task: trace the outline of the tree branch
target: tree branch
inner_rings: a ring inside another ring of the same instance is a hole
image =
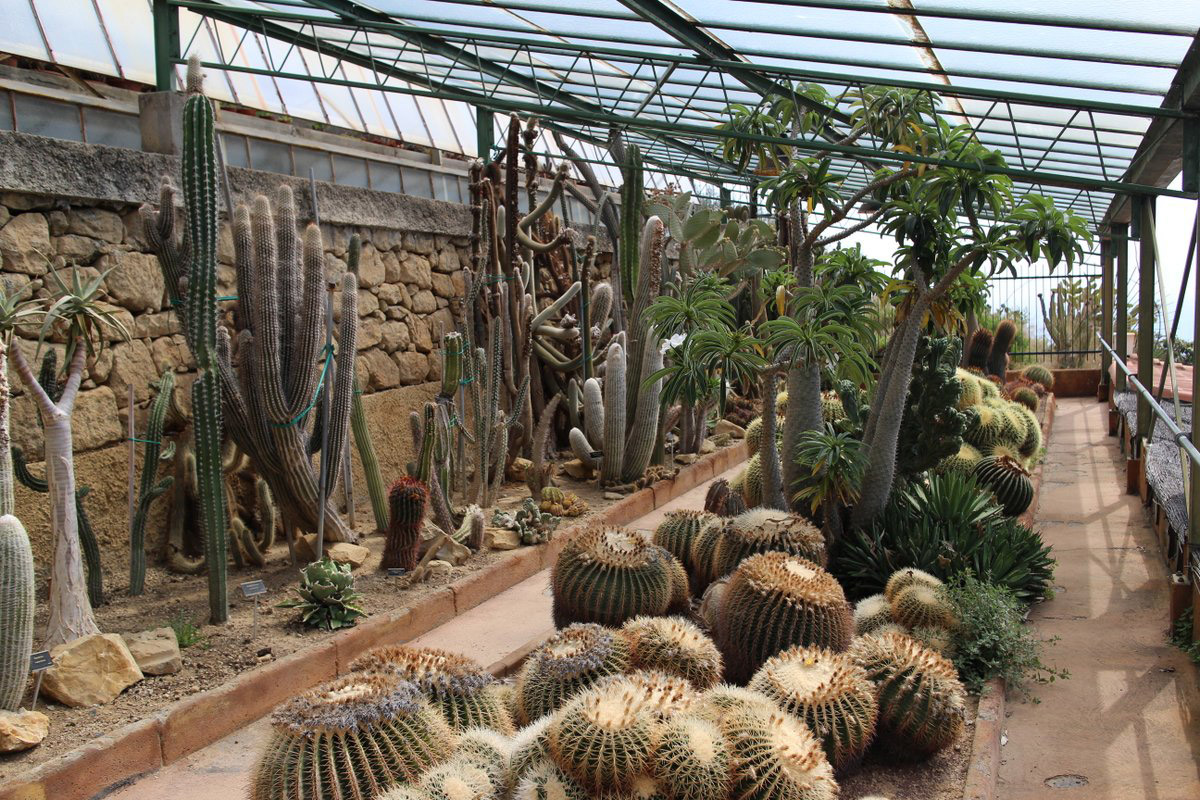
[[[890,174],[867,184],[864,188],[857,192],[837,211],[812,228],[806,235],[808,245],[814,244],[820,235],[832,225],[844,219],[856,205],[869,195],[876,191],[914,174],[916,169],[909,167]]]
[[[31,393],[43,416],[53,416],[58,410],[54,403],[38,381],[24,357],[19,347],[10,347],[11,360],[22,382]]]
[[[815,241],[815,247],[823,247],[841,240],[861,230],[877,221],[884,214],[884,208],[881,207],[868,218],[855,224],[843,231]]]
[[[86,349],[82,340],[77,338],[74,355],[68,369],[66,383],[59,401],[58,407],[67,414],[71,413],[82,379],[86,358]]]

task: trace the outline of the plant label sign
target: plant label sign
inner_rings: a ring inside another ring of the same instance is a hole
[[[43,650],[31,654],[30,661],[30,671],[36,673],[47,669],[53,666],[53,661],[49,651]]]
[[[398,567],[392,568],[387,568],[387,577],[399,577],[405,575],[407,571],[406,569]]]
[[[263,579],[244,582],[240,584],[240,589],[245,598],[251,598],[266,594],[267,590]]]
[[[589,456],[594,459],[600,459],[603,455],[602,451],[597,450],[589,452]]]

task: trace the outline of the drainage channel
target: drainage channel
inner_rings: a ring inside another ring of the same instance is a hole
[[[548,570],[544,570],[410,642],[411,646],[432,647],[469,656],[490,667],[494,674],[504,674],[553,632]],[[245,797],[255,760],[271,735],[268,715],[177,762],[107,794],[107,800],[210,800],[221,797]],[[708,482],[625,526],[640,530],[653,530],[670,510],[702,508]],[[719,477],[731,479],[743,468],[740,464]]]

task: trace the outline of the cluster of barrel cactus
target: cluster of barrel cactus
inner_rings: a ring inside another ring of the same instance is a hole
[[[540,493],[541,501],[538,508],[543,512],[551,514],[557,517],[576,517],[581,516],[589,511],[589,505],[574,492],[570,491],[565,492],[560,488],[553,486],[545,486]]]
[[[913,568],[906,568],[891,574],[883,593],[864,598],[855,605],[854,616],[856,631],[859,636],[890,631],[904,633],[943,656],[950,657],[953,653],[954,642],[953,635],[958,625],[958,616],[942,581],[929,573]]]

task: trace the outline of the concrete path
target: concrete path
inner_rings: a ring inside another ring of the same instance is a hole
[[[485,665],[491,665],[553,633],[548,569],[535,575],[439,627],[413,640],[411,645],[434,647],[470,656]],[[182,760],[108,795],[109,800],[209,800],[245,797],[253,764],[270,735],[269,718],[265,717]],[[677,509],[701,509],[709,486],[705,483],[631,523],[626,527],[651,530],[659,524],[666,512]],[[738,465],[720,477],[732,479],[742,467]]]
[[[998,794],[1000,800],[1060,798],[1078,800],[1195,800],[1200,797],[1200,702],[1196,666],[1167,642],[1167,576],[1148,518],[1137,497],[1124,494],[1125,468],[1114,439],[1107,438],[1107,408],[1091,399],[1061,399],[1058,405],[1047,455],[1036,523],[1056,554],[1055,599],[1036,606],[1030,616],[1040,638],[1060,637],[1058,644],[1046,648],[1047,662],[1070,671],[1069,680],[1035,688],[1040,704],[1010,699]]]

